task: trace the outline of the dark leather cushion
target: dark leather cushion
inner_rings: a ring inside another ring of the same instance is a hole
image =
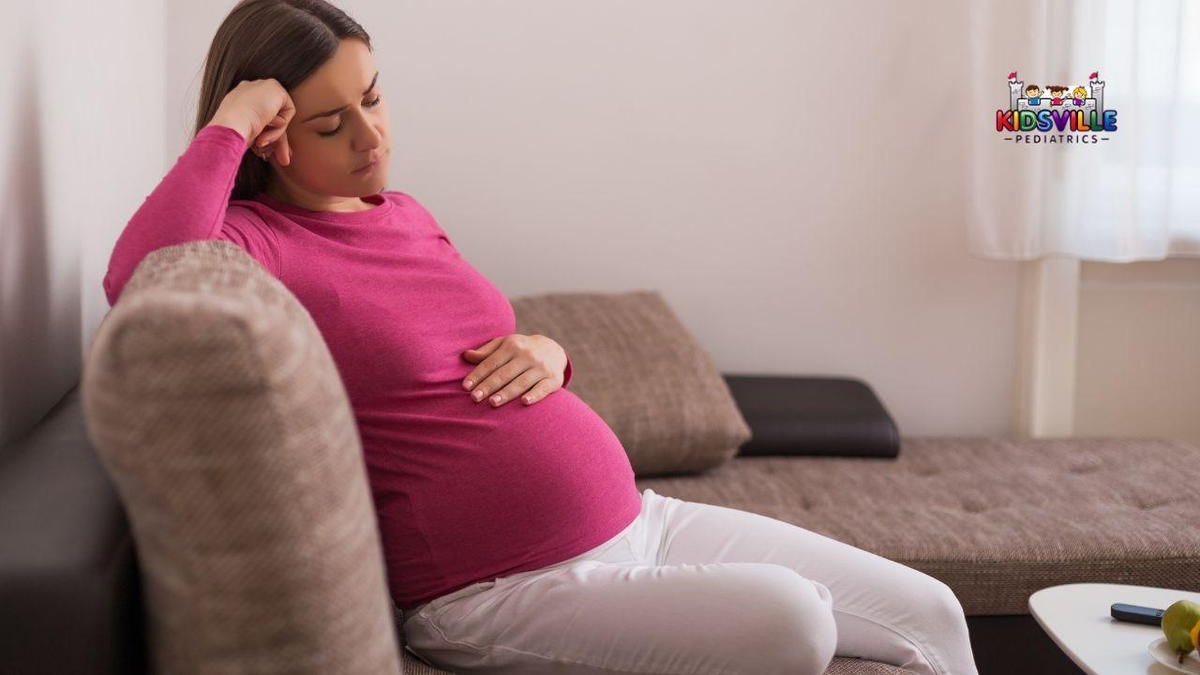
[[[21,440],[0,452],[0,605],[0,672],[8,674],[40,673],[106,675],[143,672],[146,663],[139,575],[129,525],[113,486],[85,432],[80,390],[77,385]]]
[[[739,449],[738,455],[768,455],[897,457],[900,449],[900,434],[895,423],[871,388],[860,379],[841,377],[810,377],[725,374],[725,380],[752,432],[752,438]]]

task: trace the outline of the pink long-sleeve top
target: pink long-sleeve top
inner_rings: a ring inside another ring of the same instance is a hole
[[[128,223],[116,243],[102,286],[112,306],[138,263],[153,249],[194,240],[221,239],[242,247],[296,296],[314,319],[333,356],[354,410],[376,510],[392,599],[405,611],[467,585],[545,566],[576,556],[613,537],[640,513],[640,497],[628,457],[613,430],[583,401],[565,387],[528,406],[516,399],[496,408],[486,401],[475,402],[461,383],[474,367],[461,352],[515,331],[515,317],[508,298],[463,258],[430,213],[405,192],[384,190],[364,199],[376,207],[358,212],[312,212],[261,193],[251,200],[230,200],[234,179],[247,143],[239,131],[219,124],[203,127]],[[569,383],[571,362],[563,375]]]

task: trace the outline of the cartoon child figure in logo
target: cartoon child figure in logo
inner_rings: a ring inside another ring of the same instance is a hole
[[[1052,85],[1047,88],[1047,92],[1051,98],[1051,105],[1056,106],[1061,106],[1068,91],[1067,87],[1056,85]]]
[[[1074,105],[1079,106],[1084,105],[1084,101],[1087,97],[1087,91],[1081,86],[1077,86],[1072,92],[1073,101]]]
[[[1041,88],[1035,84],[1026,85],[1025,91],[1025,95],[1028,101],[1028,105],[1032,106],[1036,106],[1040,104],[1040,96],[1042,92]]]

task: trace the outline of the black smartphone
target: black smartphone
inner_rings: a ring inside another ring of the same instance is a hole
[[[1157,626],[1161,626],[1161,618],[1166,610],[1136,605],[1120,603],[1112,603],[1111,608],[1111,615],[1115,620],[1139,623]]]

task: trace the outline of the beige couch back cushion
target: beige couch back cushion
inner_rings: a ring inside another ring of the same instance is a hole
[[[142,260],[119,300],[102,322],[85,359],[82,390],[87,428],[131,518],[147,606],[149,647],[157,672],[174,674],[293,673],[390,674],[401,672],[393,612],[359,438],[347,396],[331,356],[312,319],[296,297],[240,248],[223,241],[196,241],[157,250]]]
[[[603,418],[622,442],[637,476],[701,472],[728,461],[751,436],[750,428],[741,414],[724,379],[711,358],[656,290],[641,289],[623,292],[560,292],[511,298],[519,334],[545,334],[561,344],[571,357],[573,369],[569,388]]]

